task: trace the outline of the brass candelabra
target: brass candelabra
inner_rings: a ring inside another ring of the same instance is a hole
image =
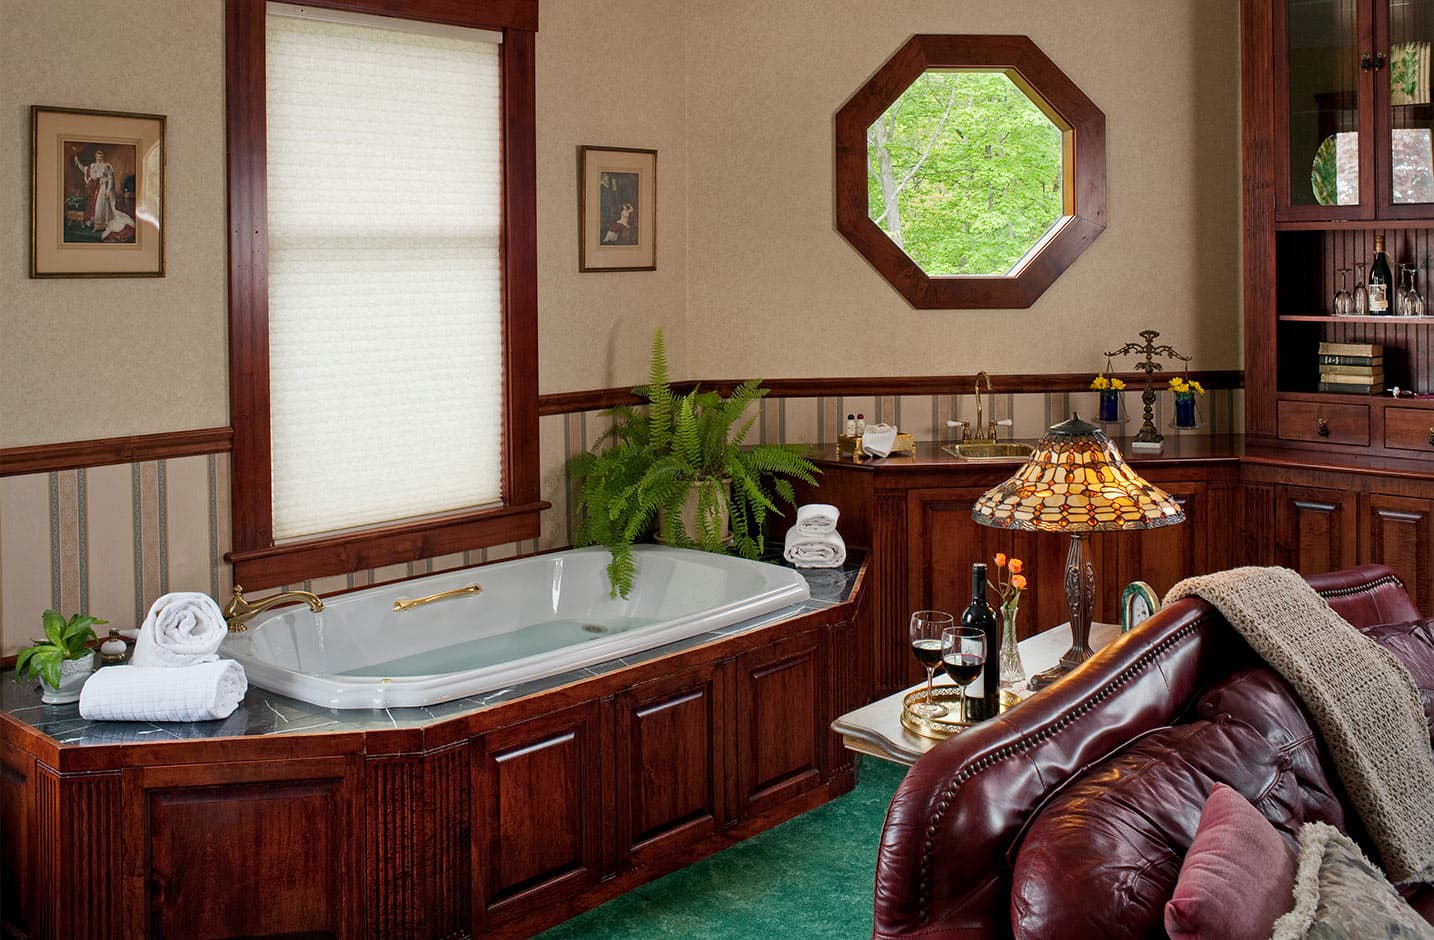
[[[1129,355],[1144,355],[1144,360],[1133,367],[1145,373],[1145,387],[1142,396],[1144,420],[1132,443],[1159,445],[1163,440],[1163,436],[1153,423],[1153,407],[1156,400],[1156,393],[1153,386],[1153,372],[1164,371],[1162,364],[1156,360],[1159,356],[1189,363],[1191,357],[1179,353],[1171,345],[1155,345],[1154,340],[1161,334],[1154,330],[1143,330],[1139,335],[1144,339],[1143,343],[1128,342],[1118,350],[1106,352],[1108,358]]]

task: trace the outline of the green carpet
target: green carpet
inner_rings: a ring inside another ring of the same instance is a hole
[[[636,889],[572,919],[541,935],[544,940],[587,940],[591,938],[715,940],[722,938],[776,940],[787,938],[867,938],[871,936],[875,858],[885,811],[906,767],[863,757],[858,783],[852,792],[717,854]]]

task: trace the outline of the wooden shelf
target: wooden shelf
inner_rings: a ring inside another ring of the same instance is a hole
[[[1314,231],[1357,230],[1374,231],[1405,229],[1426,229],[1434,227],[1434,221],[1427,219],[1372,219],[1342,220],[1307,220],[1275,221],[1271,224],[1275,231]]]
[[[1370,323],[1390,325],[1429,326],[1434,325],[1434,316],[1412,317],[1388,316],[1353,316],[1301,315],[1279,315],[1278,319],[1282,322],[1356,323]]]

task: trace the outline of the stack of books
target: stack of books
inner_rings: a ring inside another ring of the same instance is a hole
[[[1382,394],[1384,390],[1383,351],[1382,345],[1351,343],[1320,342],[1318,350],[1319,380],[1318,391],[1346,394]]]

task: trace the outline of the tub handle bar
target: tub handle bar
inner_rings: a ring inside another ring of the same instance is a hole
[[[463,587],[438,593],[415,599],[396,599],[393,604],[393,610],[401,612],[413,609],[433,602],[466,595],[477,595],[482,589],[480,584],[474,583]]]

